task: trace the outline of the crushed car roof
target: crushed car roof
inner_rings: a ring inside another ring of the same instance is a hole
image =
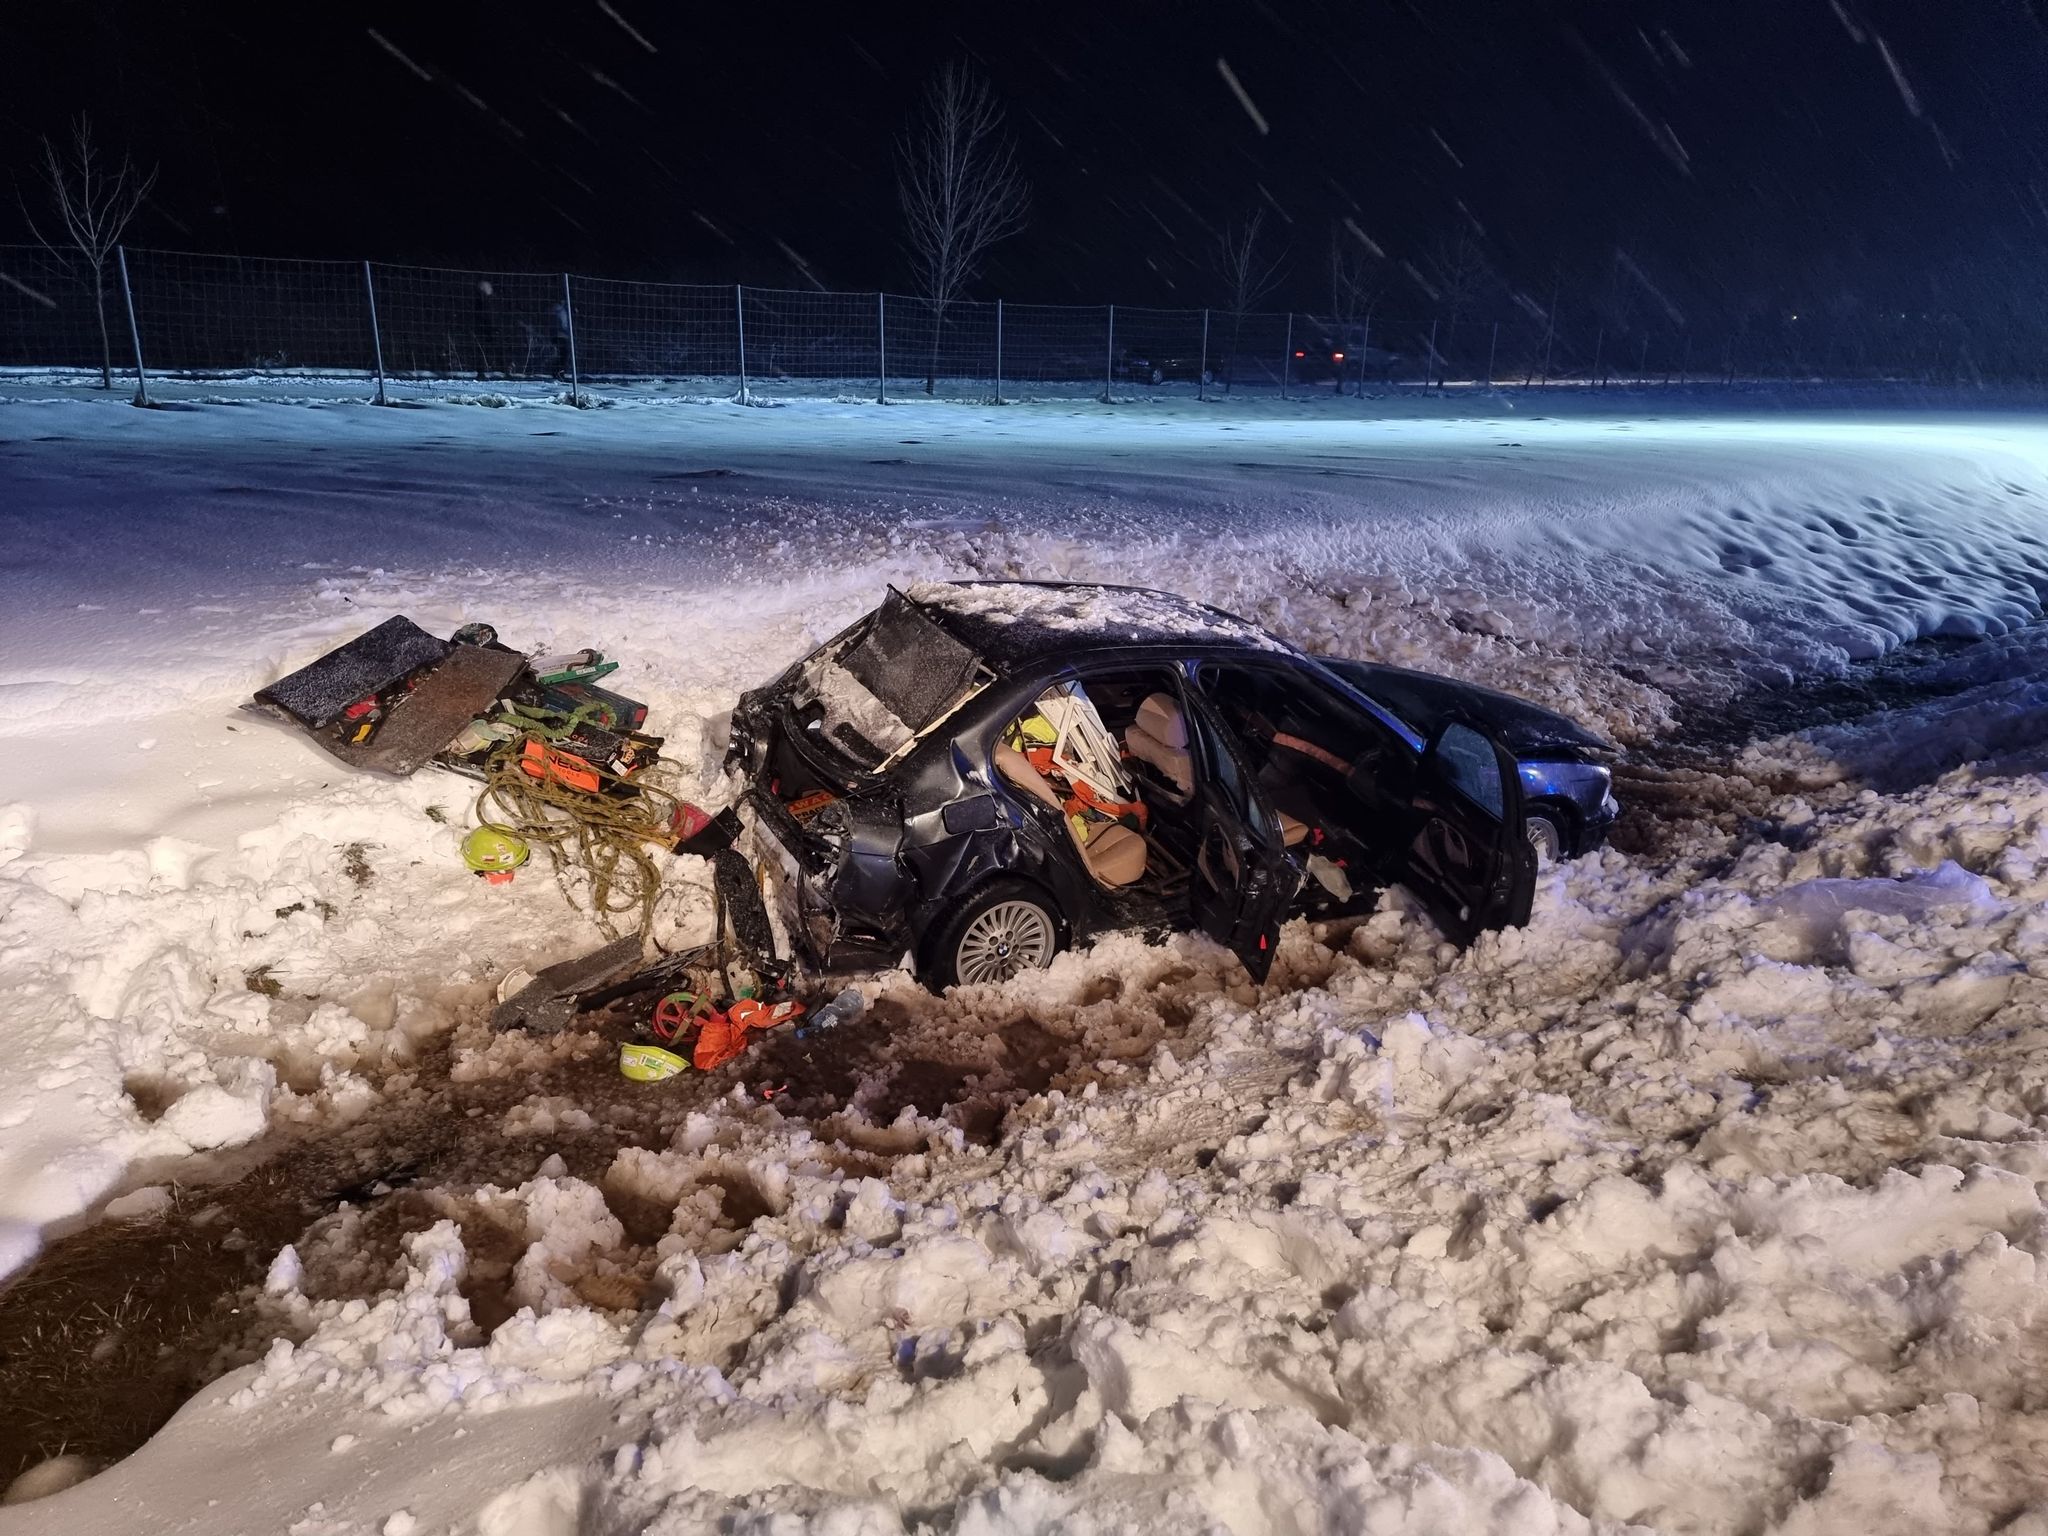
[[[1229,613],[1167,592],[1110,585],[1020,581],[924,582],[910,587],[905,594],[992,665],[1028,663],[1070,652],[1125,645],[1170,647],[1189,644],[1254,648],[1289,655],[1292,650],[1263,629]]]

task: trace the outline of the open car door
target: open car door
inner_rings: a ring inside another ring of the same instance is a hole
[[[1189,699],[1184,705],[1190,724],[1196,772],[1191,812],[1198,838],[1189,895],[1195,926],[1232,950],[1255,982],[1263,982],[1271,967],[1282,917],[1299,884],[1300,874],[1285,852],[1279,818],[1253,780],[1227,730],[1207,707]]]
[[[1530,917],[1537,859],[1526,833],[1517,759],[1499,741],[1465,720],[1454,720],[1444,726],[1422,757],[1414,790],[1415,831],[1401,861],[1403,882],[1425,902],[1446,934],[1462,946],[1490,928],[1521,926]]]

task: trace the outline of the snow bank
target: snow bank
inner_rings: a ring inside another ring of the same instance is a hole
[[[2048,1343],[2048,781],[1967,781],[1821,813],[1802,849],[1757,843],[1729,865],[1713,838],[1659,863],[1606,853],[1546,875],[1532,926],[1453,952],[1398,901],[1350,934],[1287,930],[1269,987],[1233,997],[1227,960],[1189,939],[1180,968],[1114,1006],[1193,1009],[1194,1036],[1175,1054],[1030,1103],[987,1150],[938,1125],[883,1177],[842,1173],[807,1128],[735,1104],[586,1183],[548,1169],[519,1189],[437,1192],[442,1224],[410,1240],[400,1282],[359,1299],[331,1299],[319,1250],[270,1302],[293,1343],[214,1389],[151,1447],[159,1467],[310,1418],[359,1436],[406,1425],[451,1456],[455,1429],[513,1413],[604,1414],[467,1507],[570,1509],[603,1529],[903,1532],[917,1519],[966,1532],[1391,1530],[1843,1533],[1988,1532],[2048,1500]],[[957,995],[964,1021],[985,1005],[1060,1013],[1134,957],[1118,940],[1013,987]],[[509,1275],[524,1308],[486,1337],[471,1321],[465,1272],[482,1222],[516,1235]],[[690,1196],[714,1170],[763,1190],[762,1213],[734,1242],[707,1244]],[[29,1508],[29,1531],[93,1522],[141,1467]],[[670,1236],[635,1244],[608,1210],[623,1191],[677,1212]],[[240,1498],[214,1527],[255,1530],[302,1510],[303,1493]],[[380,1491],[329,1498],[330,1518],[382,1519]]]

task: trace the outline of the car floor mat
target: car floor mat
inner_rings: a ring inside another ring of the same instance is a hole
[[[446,657],[456,647],[427,633],[408,618],[396,615],[256,693],[255,701],[315,732],[336,722],[350,704],[397,687],[407,676]]]
[[[727,847],[712,857],[717,892],[733,936],[743,954],[766,959],[776,958],[774,934],[753,866],[735,848]]]
[[[361,727],[345,718],[310,734],[317,744],[350,767],[402,777],[409,776],[449,746],[475,718],[486,712],[525,667],[525,657],[517,653],[464,645],[455,647],[447,656],[418,675],[410,687],[399,693],[384,718],[375,723],[367,739],[358,743],[351,738]]]
[[[528,985],[496,1007],[491,1020],[494,1029],[524,1029],[533,1033],[556,1033],[568,1028],[578,1010],[579,996],[605,986],[640,966],[643,953],[642,937],[638,932],[624,936],[594,951],[540,970]]]

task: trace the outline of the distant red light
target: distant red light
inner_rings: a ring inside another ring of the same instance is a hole
[[[1333,361],[1338,362],[1342,362],[1346,356],[1343,352],[1339,351],[1332,354]]]
[[[1298,350],[1294,352],[1294,357],[1298,359],[1305,358],[1305,351]]]

